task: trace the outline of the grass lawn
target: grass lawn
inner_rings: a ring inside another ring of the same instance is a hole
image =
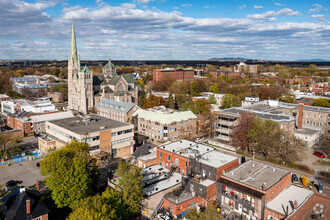
[[[323,160],[319,160],[315,162],[312,164],[321,165],[330,166],[330,162],[328,161]]]

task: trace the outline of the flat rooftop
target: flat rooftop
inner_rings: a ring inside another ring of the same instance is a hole
[[[299,209],[302,204],[306,201],[307,201],[309,197],[313,194],[313,192],[309,190],[308,190],[294,185],[290,185],[271,201],[267,203],[266,207],[284,215],[286,215],[286,209],[288,206],[288,215],[290,215],[294,210],[294,202],[297,201],[298,209]]]
[[[74,117],[70,118],[51,121],[51,123],[71,131],[78,134],[83,135],[87,133],[97,132],[101,130],[108,129],[112,129],[121,127],[129,125],[133,126],[134,125],[130,124],[110,119],[97,115],[91,114],[88,118]]]
[[[143,192],[148,196],[150,196],[167,189],[179,184],[181,184],[182,180],[182,176],[181,175],[177,173],[173,173],[172,175],[165,179],[148,186],[148,187],[143,188]]]
[[[297,129],[293,132],[296,134],[312,135],[319,133],[320,133],[320,131],[311,129],[303,128],[301,129]]]
[[[237,157],[233,156],[223,153],[217,151],[213,151],[211,152],[205,153],[200,160],[201,163],[217,168],[222,166],[237,159]]]
[[[261,163],[253,160],[250,160],[242,164],[236,168],[228,172],[224,176],[226,177],[248,185],[260,190],[262,190],[262,185],[265,184],[267,190],[272,186],[279,181],[291,172],[280,168]]]
[[[191,141],[185,140],[179,140],[181,141],[172,142],[159,146],[158,147],[158,148],[186,157],[194,157],[197,155],[204,155],[204,154],[212,151],[213,153],[214,149],[214,148],[201,144],[196,143]]]

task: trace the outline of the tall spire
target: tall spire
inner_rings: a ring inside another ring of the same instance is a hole
[[[78,64],[79,66],[78,61],[78,57],[77,53],[76,40],[75,34],[74,23],[72,19],[72,32],[71,47],[71,51],[69,60],[69,64],[73,65],[77,65]]]

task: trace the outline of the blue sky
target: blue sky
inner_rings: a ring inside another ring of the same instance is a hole
[[[257,59],[278,60],[292,60],[320,58],[330,60],[330,24],[329,20],[330,0],[206,0],[200,1],[170,0],[134,0],[130,1],[116,0],[50,0],[46,1],[24,0],[0,0],[0,59],[67,59],[70,52],[71,22],[74,18],[76,29],[78,52],[82,60],[87,59],[106,59],[110,56],[114,59],[206,59],[214,57],[241,57]]]

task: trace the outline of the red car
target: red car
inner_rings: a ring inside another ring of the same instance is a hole
[[[318,157],[322,158],[326,158],[325,157],[321,152],[317,151],[316,150],[313,154]]]

